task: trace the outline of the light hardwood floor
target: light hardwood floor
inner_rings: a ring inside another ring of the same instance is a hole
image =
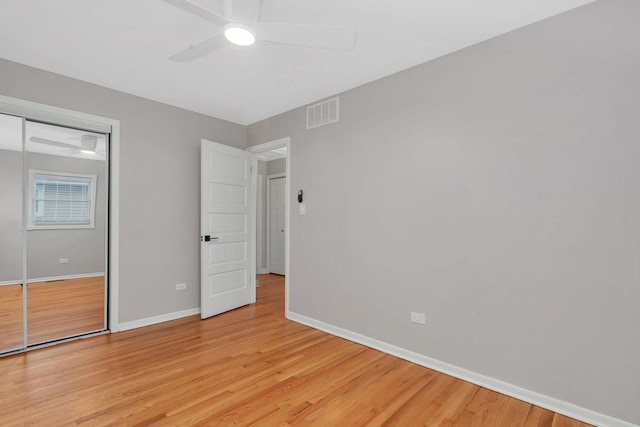
[[[0,359],[0,425],[85,425],[94,426],[117,425],[256,425],[271,426],[294,425],[344,426],[377,425],[417,426],[587,426],[582,423],[540,408],[287,320],[283,314],[284,300],[283,277],[265,276],[259,278],[258,303],[202,321],[196,316],[120,333],[89,338]]]

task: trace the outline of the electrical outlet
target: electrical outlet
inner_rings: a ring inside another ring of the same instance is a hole
[[[178,290],[186,290],[186,283],[179,283],[175,285],[175,289]]]
[[[410,314],[410,318],[412,323],[422,324],[422,325],[426,324],[426,317],[424,313],[420,313],[412,312]]]
[[[65,264],[69,263],[69,259],[67,258],[60,258],[59,261],[60,264]]]

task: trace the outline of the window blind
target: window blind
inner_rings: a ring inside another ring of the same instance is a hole
[[[58,224],[63,225],[82,225],[91,223],[92,197],[92,178],[35,175],[34,180],[33,221],[34,225]]]

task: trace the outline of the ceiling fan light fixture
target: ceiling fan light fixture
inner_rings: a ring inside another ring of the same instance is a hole
[[[96,154],[95,152],[97,145],[97,135],[88,135],[86,134],[81,136],[81,152],[87,154]]]
[[[255,35],[251,29],[247,26],[242,24],[236,23],[230,23],[225,26],[224,30],[224,34],[227,40],[232,43],[236,45],[243,46],[249,46],[255,43]]]

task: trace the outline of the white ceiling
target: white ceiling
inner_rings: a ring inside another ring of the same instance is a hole
[[[250,47],[230,47],[186,63],[174,62],[166,59],[190,44],[220,31],[220,27],[159,0],[3,0],[0,14],[0,57],[245,125],[318,100],[410,67],[542,19],[585,4],[592,0],[263,0],[262,21],[349,26],[356,27],[357,43],[353,51],[334,51],[260,42]],[[235,0],[233,9],[240,12],[247,3],[261,0]],[[220,0],[194,0],[212,8],[219,7]]]

